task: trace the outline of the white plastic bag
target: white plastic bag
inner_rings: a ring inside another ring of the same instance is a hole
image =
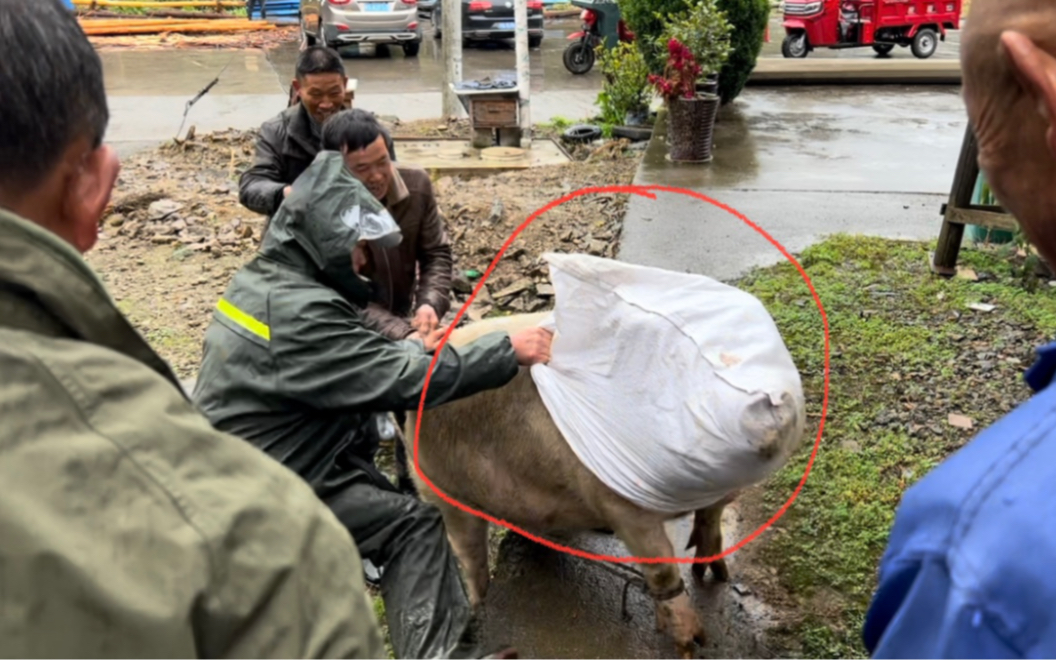
[[[754,296],[710,278],[633,265],[586,255],[546,254],[557,301],[553,314],[544,325],[555,331],[550,364],[533,366],[531,373],[546,407],[579,459],[608,487],[642,508],[677,514],[711,505],[734,490],[760,482],[784,464],[803,436],[805,408],[800,375],[770,315]]]

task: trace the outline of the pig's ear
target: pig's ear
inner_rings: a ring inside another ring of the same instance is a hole
[[[1029,37],[1015,31],[1007,31],[1002,34],[1001,41],[1018,78],[1036,102],[1038,111],[1048,124],[1047,138],[1052,155],[1056,159],[1056,58],[1035,44]]]

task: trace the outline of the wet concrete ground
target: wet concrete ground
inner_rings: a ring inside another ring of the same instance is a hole
[[[633,564],[602,563],[566,555],[510,533],[502,544],[496,574],[486,600],[485,635],[490,644],[513,644],[524,658],[677,658],[671,638],[657,633],[653,600],[641,589],[632,585],[626,592],[626,615],[623,600],[629,570],[636,570]],[[717,658],[759,658],[774,657],[763,641],[764,632],[775,622],[770,611],[757,596],[735,555],[726,558],[731,580],[727,583],[716,583],[709,574],[702,586],[694,584],[689,565],[682,566],[682,575],[701,618],[708,638],[696,657]],[[612,536],[585,534],[558,542],[595,554],[629,557],[624,545]],[[725,548],[734,544],[753,530],[744,529],[736,509],[728,506],[723,521]],[[684,550],[689,535],[689,519],[682,519],[667,526],[678,557],[693,556]]]
[[[220,82],[190,109],[187,125],[195,125],[199,131],[255,127],[284,108],[297,54],[297,44],[289,43],[268,52],[256,50],[195,50],[161,51],[103,50],[102,55],[112,116],[109,138],[124,153],[175,137],[187,102],[220,73]],[[372,53],[343,52],[348,73],[359,81],[356,104],[376,113],[411,120],[438,117],[442,112],[441,86],[443,77],[440,42],[432,38],[432,25],[425,19],[422,26],[426,37],[418,57],[406,58],[400,49],[381,48]],[[539,123],[562,117],[576,120],[591,114],[602,81],[597,69],[578,77],[566,71],[560,59],[570,33],[579,27],[576,19],[548,20],[542,47],[531,52],[532,120]],[[464,79],[482,78],[514,67],[513,42],[509,41],[467,46],[464,50]],[[876,58],[870,49],[816,51],[810,58]],[[771,43],[764,45],[762,57],[780,57],[781,21],[775,18],[771,25]],[[949,42],[942,44],[936,58],[956,58],[960,34],[951,33]],[[898,49],[891,57],[913,59],[907,50]]]
[[[752,90],[725,112],[717,125],[714,161],[709,165],[675,165],[666,160],[666,148],[657,140],[651,145],[635,183],[684,187],[703,193],[742,212],[791,251],[800,250],[827,234],[842,232],[898,238],[930,239],[938,235],[941,224],[940,208],[948,196],[966,122],[958,88],[854,88]],[[727,212],[687,197],[662,192],[660,200],[632,199],[625,222],[620,258],[632,262],[706,274],[722,280],[736,278],[752,267],[773,264],[784,258],[765,239]]]

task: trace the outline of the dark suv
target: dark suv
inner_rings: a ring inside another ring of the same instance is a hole
[[[515,27],[513,0],[462,0],[462,36],[464,42],[513,39]],[[528,40],[530,49],[541,46],[543,36],[544,13],[542,0],[528,0]],[[441,38],[442,23],[441,2],[436,2],[431,18],[435,28],[434,37]]]

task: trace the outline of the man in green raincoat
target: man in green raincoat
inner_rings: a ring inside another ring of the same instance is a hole
[[[72,13],[57,0],[0,0],[0,355],[0,657],[217,658],[378,658],[385,650],[363,580],[361,560],[347,530],[297,475],[235,437],[216,431],[189,401],[171,370],[125,318],[82,256],[98,241],[98,228],[119,172],[118,156],[103,140],[109,117],[101,62]]]
[[[220,301],[206,336],[203,361],[194,393],[196,403],[216,427],[246,439],[300,474],[350,531],[363,556],[382,569],[381,586],[394,648],[398,658],[479,657],[475,630],[457,562],[449,546],[439,510],[397,490],[373,464],[379,441],[373,414],[417,408],[435,348],[445,329],[430,332],[423,340],[392,340],[367,327],[364,311],[372,297],[369,241],[384,249],[400,242],[399,227],[380,202],[349,172],[339,152],[322,151],[298,179],[266,230],[259,254],[236,274]],[[430,407],[504,385],[514,377],[520,367],[549,360],[551,333],[536,328],[514,336],[496,332],[462,348],[443,347],[430,380],[426,405]]]

